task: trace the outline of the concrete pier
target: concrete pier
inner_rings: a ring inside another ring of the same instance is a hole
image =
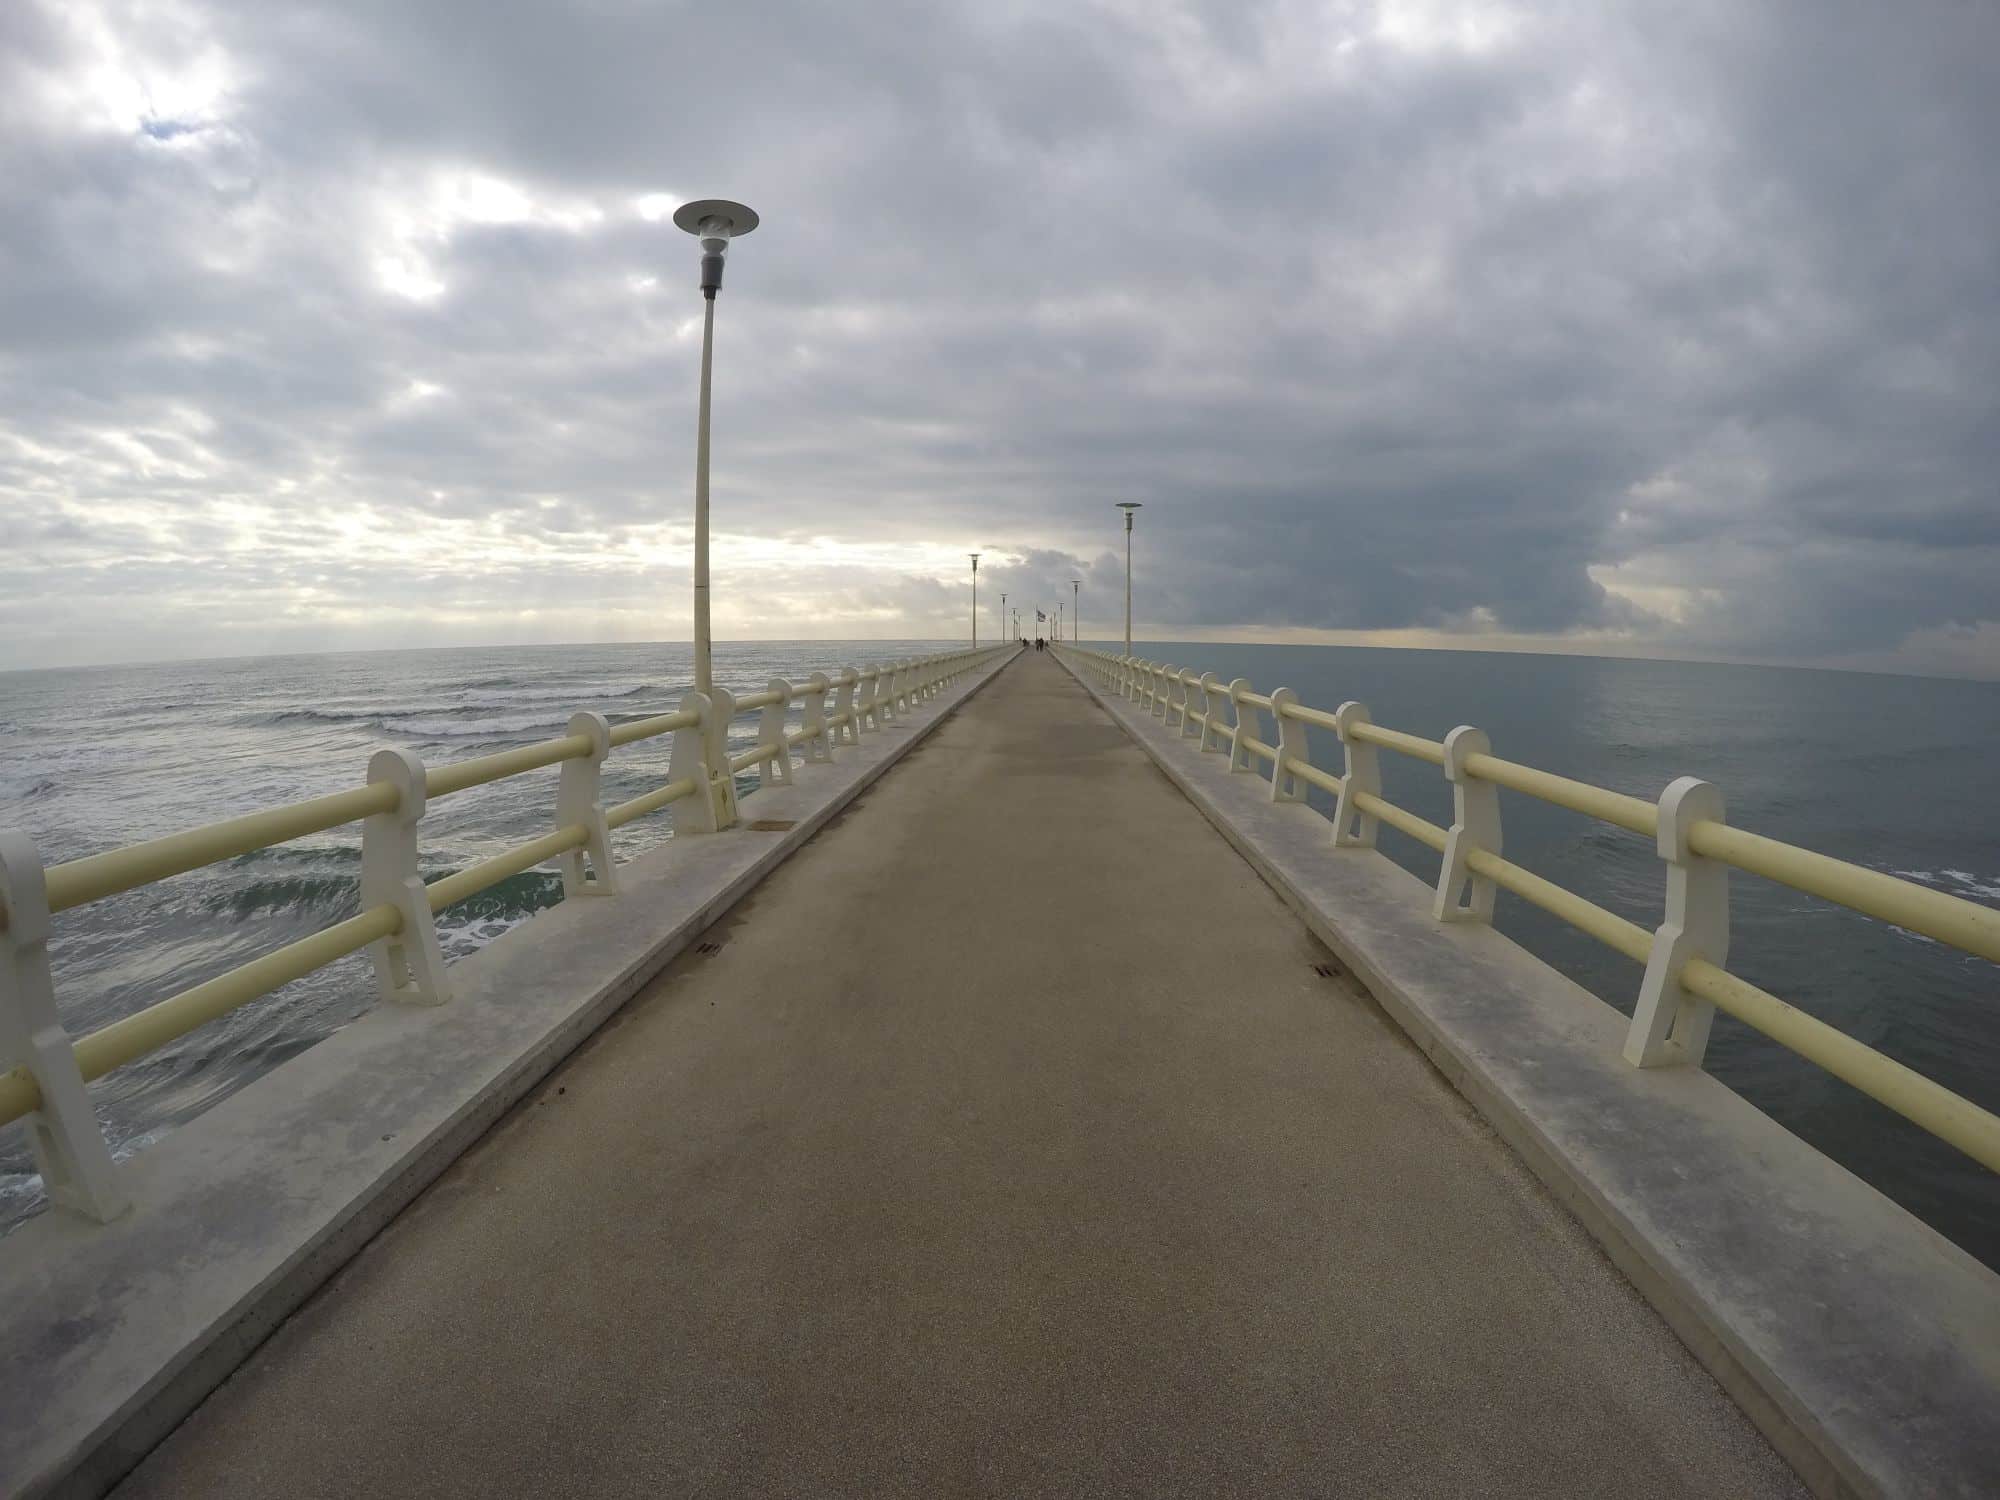
[[[1585,1233],[1199,812],[1055,662],[1027,654],[974,696],[584,1044],[285,1324],[124,1483],[127,1496],[618,1494],[752,1495],[1163,1494],[1767,1496],[1802,1493],[1794,1476]]]

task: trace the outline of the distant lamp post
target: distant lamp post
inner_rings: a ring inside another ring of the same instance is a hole
[[[1140,502],[1118,502],[1116,506],[1124,512],[1126,544],[1126,577],[1124,633],[1125,655],[1129,658],[1132,654],[1131,596],[1132,584],[1132,548],[1133,512],[1142,507]]]
[[[972,568],[972,649],[977,650],[977,570],[981,553],[968,554]]]
[[[1080,640],[1080,580],[1073,578],[1073,603],[1071,621],[1071,638],[1073,644]]]
[[[1007,607],[1007,595],[1004,590],[1000,596],[1000,612],[999,631],[1004,633],[1007,627],[1009,617]]]
[[[726,200],[715,199],[686,202],[672,215],[676,226],[698,238],[701,250],[701,288],[706,303],[700,373],[695,497],[694,618],[695,688],[705,694],[712,690],[709,547],[710,403],[715,297],[722,283],[724,260],[730,240],[752,232],[759,224],[758,215],[746,206]]]

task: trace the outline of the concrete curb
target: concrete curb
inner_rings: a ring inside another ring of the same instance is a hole
[[[1624,1017],[1490,928],[1432,922],[1430,887],[1372,851],[1334,850],[1328,820],[1301,804],[1272,803],[1266,778],[1237,774],[1065,662],[1074,677],[1340,959],[1579,1220],[1814,1491],[1823,1496],[1990,1496],[2000,1492],[2000,1277],[1698,1069],[1633,1070],[1621,1059]]]
[[[135,1209],[106,1227],[47,1212],[0,1245],[0,1495],[99,1495],[109,1488],[232,1371],[291,1312],[573,1050],[707,928],[1014,659],[1011,654],[821,765],[797,768],[793,786],[761,790],[745,805],[747,817],[785,827],[677,840],[621,867],[619,896],[563,902],[451,968],[457,998],[439,1009],[379,1006],[126,1164]]]

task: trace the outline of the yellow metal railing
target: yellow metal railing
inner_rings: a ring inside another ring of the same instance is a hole
[[[838,679],[817,675],[805,687],[782,684],[734,700],[720,693],[715,701],[599,729],[609,748],[620,748],[676,731],[713,729],[718,748],[723,728],[709,719],[777,709],[777,737],[734,756],[703,753],[694,772],[613,807],[592,807],[609,831],[701,793],[704,782],[789,756],[792,748],[818,739],[828,759],[837,740],[851,741],[1013,647],[999,646],[843,670]],[[36,927],[54,914],[278,844],[398,811],[404,793],[393,780],[372,781],[367,785],[39,869],[39,884],[0,866],[0,941],[8,940],[10,927]],[[83,1082],[97,1079],[266,994],[370,945],[407,936],[410,908],[381,903],[75,1040],[67,1049]],[[423,901],[432,916],[515,875],[590,844],[592,826],[574,821],[423,887]],[[423,770],[423,796],[431,799],[593,756],[593,735],[573,734]],[[0,1075],[0,1126],[44,1107],[43,1090],[26,1062]],[[783,730],[781,717],[795,704],[808,707],[807,724],[796,730]],[[14,920],[14,908],[38,897],[43,911],[24,922]],[[37,962],[47,962],[36,935]],[[828,694],[841,706],[826,712]]]
[[[1191,724],[1233,746],[1239,743],[1273,764],[1272,777],[1297,777],[1444,856],[1456,831],[1430,822],[1294,754],[1273,752],[1241,705],[1272,714],[1283,740],[1285,721],[1334,730],[1350,748],[1358,742],[1448,769],[1448,744],[1350,717],[1250,692],[1244,682],[1225,686],[1209,675],[1196,684],[1182,669],[1065,645],[1057,650],[1081,663],[1112,691],[1154,709],[1165,700],[1184,735]],[[1725,1012],[1889,1107],[1993,1170],[2000,1171],[2000,1117],[1693,953],[1667,978],[1684,993]],[[1689,855],[1764,878],[2000,964],[2000,911],[1710,819],[1693,820],[1685,832]],[[1468,847],[1463,853],[1464,870],[1530,903],[1649,970],[1661,937],[1484,848]],[[1656,840],[1662,831],[1661,805],[1506,760],[1480,750],[1461,756],[1465,780],[1503,788]]]

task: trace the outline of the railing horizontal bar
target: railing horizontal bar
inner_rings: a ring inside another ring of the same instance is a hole
[[[1492,880],[1499,887],[1525,899],[1636,962],[1646,964],[1651,952],[1652,934],[1645,929],[1532,872],[1485,850],[1475,849],[1468,853],[1466,864],[1472,872]]]
[[[1246,735],[1241,738],[1243,744],[1266,761],[1275,762],[1278,754],[1276,748],[1250,735]]]
[[[567,850],[581,846],[587,840],[588,832],[581,824],[570,824],[523,845],[427,885],[425,892],[431,911],[435,914]]]
[[[735,701],[736,711],[740,713],[760,709],[783,701],[789,703],[790,697],[783,697],[775,691],[769,689],[738,697]]]
[[[1287,703],[1278,711],[1284,717],[1334,730],[1338,730],[1338,720],[1334,714],[1297,703]]]
[[[1848,1083],[1993,1170],[2000,1171],[2000,1118],[1845,1034],[1711,963],[1693,958],[1682,969],[1683,987]]]
[[[1611,823],[1647,837],[1657,835],[1657,806],[1653,803],[1485,754],[1466,756],[1465,767],[1471,775],[1552,804]]]
[[[788,732],[785,736],[785,741],[788,746],[795,745],[814,736],[812,731],[802,727],[795,731]]]
[[[1444,851],[1448,838],[1448,831],[1373,794],[1358,791],[1354,798],[1355,805],[1363,812],[1375,817],[1440,853]]]
[[[729,759],[729,764],[732,771],[739,771],[762,762],[775,759],[779,754],[784,753],[783,747],[775,745],[757,745]]]
[[[1342,790],[1343,779],[1312,764],[1294,757],[1288,757],[1285,762],[1285,771],[1336,795]]]
[[[402,918],[393,906],[383,905],[320,931],[159,1002],[76,1041],[74,1048],[78,1069],[86,1082],[150,1053],[206,1023],[399,930]],[[40,1105],[39,1089],[24,1068],[0,1078],[0,1124],[8,1123]]]
[[[698,784],[691,778],[683,778],[606,810],[607,827],[614,829],[666,806],[694,792]]]
[[[1444,765],[1444,752],[1442,743],[1370,723],[1360,723],[1351,727],[1351,732],[1355,738],[1440,766]]]
[[[1247,691],[1239,695],[1239,701],[1246,702],[1265,709],[1271,709],[1273,705],[1270,696]]]
[[[438,798],[591,753],[592,746],[588,735],[571,735],[431,768],[426,771],[426,792],[429,797]]]
[[[374,813],[394,810],[398,795],[393,785],[380,783],[256,813],[53,866],[46,871],[46,891],[50,911],[58,912],[263,848],[344,825]]]
[[[1696,853],[1886,921],[2000,964],[2000,911],[1734,827],[1705,820],[1692,826],[1688,846]]]
[[[691,710],[682,710],[630,722],[610,728],[609,741],[614,748],[674,730],[697,726],[699,716]]]

